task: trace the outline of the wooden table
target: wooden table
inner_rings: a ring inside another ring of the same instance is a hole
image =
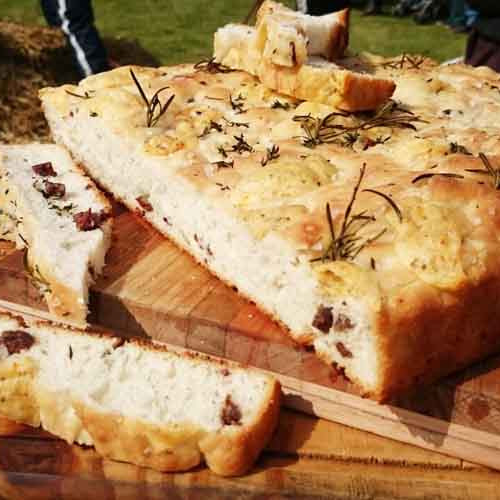
[[[239,498],[262,499],[294,498],[375,499],[500,499],[500,473],[456,459],[288,410],[284,410],[277,433],[251,473],[241,478],[219,478],[203,466],[190,473],[164,474],[130,465],[101,459],[92,448],[71,446],[44,433],[0,419],[0,498],[19,500],[42,499],[177,499],[228,499]]]
[[[69,445],[48,435],[0,419],[0,499],[122,499],[199,498],[203,499],[250,498],[275,499],[279,498],[432,499],[500,499],[500,473],[465,461],[289,410],[283,410],[280,424],[276,435],[250,474],[241,478],[219,478],[203,467],[189,473],[164,474],[126,464],[102,460],[93,449]],[[114,245],[109,255],[106,276],[94,291],[94,309],[99,323],[105,324],[104,320],[128,321],[105,326],[149,335],[158,339],[211,354],[229,357],[246,352],[241,346],[252,345],[255,359],[235,359],[280,373],[281,367],[293,384],[307,376],[316,384],[323,384],[325,398],[317,410],[349,425],[361,426],[374,421],[373,431],[425,446],[429,445],[413,433],[414,427],[399,421],[388,411],[376,407],[380,420],[356,411],[355,406],[341,405],[335,411],[324,402],[337,403],[342,398],[356,403],[360,409],[371,404],[351,395],[349,386],[332,376],[311,352],[297,352],[270,321],[153,231],[128,214],[123,214],[115,224]],[[35,307],[44,306],[22,272],[22,254],[3,242],[0,246],[0,298]],[[454,402],[455,410],[442,422],[448,433],[455,418],[459,434],[465,425],[489,432],[485,445],[493,446],[489,453],[495,459],[499,412],[496,405],[472,419]],[[478,378],[465,377],[464,392],[479,393],[495,404],[500,394],[500,361]],[[163,274],[170,272],[184,277],[184,282],[163,290],[160,299],[145,292],[145,285],[151,282],[150,275],[161,263]],[[441,403],[451,386],[455,399],[461,394],[454,385],[428,390],[428,398]],[[196,305],[187,317],[181,317],[189,301]],[[221,351],[212,339],[224,338],[225,351]],[[202,301],[198,295],[203,287],[208,291]],[[457,455],[461,445],[459,440],[452,450]],[[172,312],[163,310],[166,305],[177,308]],[[410,419],[423,417],[408,413]],[[384,420],[392,426],[380,427]]]

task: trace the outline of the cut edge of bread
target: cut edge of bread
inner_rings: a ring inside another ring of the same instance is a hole
[[[204,204],[196,189],[183,181],[176,185],[170,175],[168,182],[158,183],[160,172],[156,170],[154,158],[147,155],[129,156],[128,169],[143,172],[143,182],[150,183],[154,180],[158,193],[150,192],[147,198],[153,210],[145,212],[137,202],[134,183],[118,184],[109,163],[104,164],[101,158],[108,157],[102,148],[111,146],[125,152],[128,146],[109,130],[99,127],[100,119],[92,118],[93,128],[86,128],[83,123],[69,122],[58,115],[60,89],[44,89],[41,93],[44,110],[55,140],[66,146],[78,161],[99,184],[132,211],[139,214],[160,232],[186,251],[197,261],[230,286],[236,286],[241,295],[257,304],[260,309],[284,327],[294,342],[304,345],[314,345],[317,353],[328,364],[334,363],[343,368],[350,379],[358,383],[362,392],[377,398],[383,386],[382,373],[379,368],[379,352],[377,331],[371,332],[369,325],[373,323],[378,311],[371,301],[345,295],[333,298],[320,289],[314,272],[308,263],[296,264],[297,252],[281,239],[271,239],[265,245],[254,239],[243,224],[236,225],[230,214],[212,203]],[[339,317],[354,314],[356,319],[353,329],[346,330],[332,327],[326,335],[314,328],[311,323],[315,315],[323,306],[334,310]],[[236,244],[245,247],[247,252],[245,263],[248,273],[255,277],[251,283],[239,279],[235,271],[242,261],[215,259],[213,255],[229,255]],[[365,344],[360,357],[346,357],[340,344],[353,352],[358,341]],[[197,205],[198,218],[185,220],[189,215],[181,206]],[[203,232],[203,227],[212,227],[214,219],[218,221],[220,236],[213,230],[210,235]],[[275,259],[275,267],[262,269],[262,260]],[[296,282],[301,282],[301,293],[297,293]],[[231,233],[231,243],[222,235]],[[207,255],[206,250],[209,245],[212,255]],[[287,284],[280,283],[285,275]],[[169,187],[168,194],[160,190]]]
[[[282,32],[294,30],[296,34],[288,40],[295,45],[294,50],[306,56],[295,59],[295,64],[284,64],[288,66],[300,65],[306,62],[307,56],[321,56],[331,61],[342,57],[348,45],[349,37],[349,26],[350,10],[346,9],[320,16],[313,16],[292,10],[282,4],[270,0],[266,0],[257,12],[256,21],[256,26],[258,34],[259,44],[264,51],[264,56],[268,62],[272,62],[272,56],[275,51],[280,50]],[[267,24],[273,24],[272,30],[267,30]]]

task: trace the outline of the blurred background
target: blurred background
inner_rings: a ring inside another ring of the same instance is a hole
[[[185,62],[195,62],[211,54],[213,33],[218,27],[230,22],[242,22],[252,8],[253,0],[113,0],[93,0],[96,25],[104,41],[111,65],[137,64],[142,65],[164,65]],[[47,126],[37,99],[38,88],[77,81],[79,76],[62,32],[54,28],[48,28],[38,0],[0,0],[0,142],[11,143],[49,139]],[[404,52],[421,54],[443,61],[463,56],[466,40],[465,34],[456,33],[444,24],[444,19],[418,25],[411,16],[396,17],[391,14],[397,2],[383,0],[382,15],[363,16],[367,1],[353,1],[350,43],[351,51],[369,51],[393,57]],[[284,1],[293,8],[296,2]]]
[[[162,64],[167,64],[197,60],[211,51],[212,35],[216,28],[230,22],[242,22],[253,4],[252,0],[148,0],[93,0],[96,23],[103,37],[135,40]],[[466,38],[437,24],[417,25],[411,17],[393,17],[389,15],[395,2],[385,1],[383,6],[384,16],[362,16],[364,5],[362,0],[353,8],[351,47],[355,51],[366,50],[386,55],[397,55],[403,52],[418,53],[436,58],[441,61],[463,55]],[[37,0],[0,0],[0,19],[31,24],[46,24]],[[285,1],[291,7],[295,2]]]

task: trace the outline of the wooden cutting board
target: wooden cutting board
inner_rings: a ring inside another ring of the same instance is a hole
[[[360,397],[353,386],[335,369],[320,362],[312,352],[294,345],[280,328],[258,309],[193,261],[190,256],[180,250],[131,213],[123,212],[116,216],[113,244],[108,256],[105,274],[93,288],[91,299],[92,322],[128,334],[147,336],[178,346],[249,364],[273,372],[280,380],[284,388],[286,406],[377,434],[495,468],[500,469],[500,357],[495,357],[389,405],[381,405]],[[43,311],[44,305],[23,269],[23,255],[10,244],[0,241],[0,300]]]
[[[276,500],[296,498],[302,500],[338,499],[361,500],[373,499],[382,500],[406,499],[500,500],[500,473],[453,458],[449,457],[288,410],[283,410],[276,433],[249,474],[238,478],[219,478],[203,466],[185,473],[161,473],[127,464],[103,459],[91,448],[70,446],[48,434],[0,419],[0,499],[19,500],[98,500],[158,500],[162,499],[209,500]]]

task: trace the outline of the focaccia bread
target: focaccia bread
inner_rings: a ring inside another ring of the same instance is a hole
[[[240,475],[248,470],[270,438],[277,424],[280,404],[280,385],[270,376],[231,363],[221,362],[187,352],[179,353],[171,352],[163,345],[137,339],[128,340],[108,334],[67,328],[48,322],[36,322],[0,313],[0,415],[35,427],[39,426],[68,442],[93,446],[104,457],[148,467],[162,471],[178,471],[193,468],[204,460],[213,471],[222,475]]]
[[[389,78],[377,76],[347,68],[318,56],[310,56],[301,64],[290,66],[276,64],[264,57],[259,42],[259,31],[254,27],[237,24],[229,24],[217,30],[214,36],[214,56],[217,62],[234,69],[243,70],[257,77],[268,88],[289,96],[312,101],[350,111],[373,110],[389,100],[395,89],[395,82]]]
[[[497,173],[500,166],[500,128],[496,118],[500,109],[500,78],[495,72],[463,66],[439,67],[428,61],[405,57],[389,60],[369,58],[344,62],[397,81],[396,100],[372,113],[343,112],[319,103],[302,102],[274,93],[251,76],[212,62],[155,69],[132,69],[149,103],[155,94],[162,105],[175,96],[162,115],[153,120],[129,69],[125,67],[84,80],[79,86],[44,89],[40,97],[55,140],[66,145],[91,176],[222,279],[230,283],[288,329],[290,336],[301,344],[313,346],[322,360],[339,365],[364,393],[384,400],[419,383],[430,382],[499,349],[500,345],[500,254],[499,250],[500,202]]]
[[[34,284],[45,298],[50,311],[68,321],[84,324],[86,320],[89,284],[101,273],[110,242],[112,225],[110,204],[83,171],[75,165],[67,151],[60,146],[45,144],[30,144],[17,146],[0,146],[0,238],[14,241],[18,248],[26,248],[25,266]]]

